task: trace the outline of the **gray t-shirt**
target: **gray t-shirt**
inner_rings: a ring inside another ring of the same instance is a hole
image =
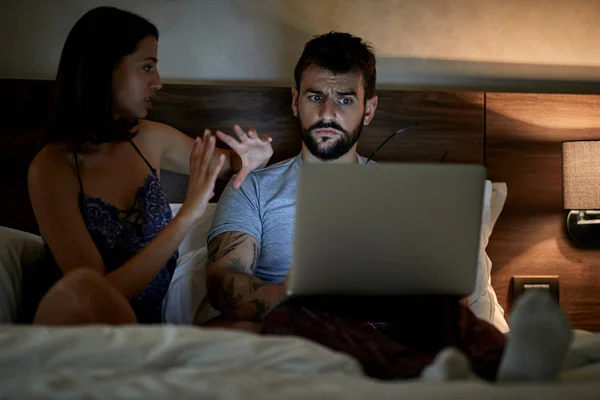
[[[268,283],[283,283],[292,261],[296,198],[297,178],[299,167],[302,163],[301,155],[292,158],[250,173],[237,191],[232,188],[233,177],[219,200],[208,239],[209,243],[216,236],[226,232],[237,231],[249,234],[256,239],[260,247],[260,255],[255,273],[256,277]],[[358,155],[358,164],[366,164],[366,159]]]

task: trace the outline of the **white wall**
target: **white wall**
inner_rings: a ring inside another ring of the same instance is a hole
[[[600,0],[586,0],[105,0],[0,0],[0,78],[53,78],[63,42],[74,22],[87,10],[97,5],[114,5],[139,13],[156,23],[160,31],[159,54],[159,69],[165,81],[230,82],[288,84],[292,81],[292,70],[305,42],[313,35],[333,30],[349,31],[373,43],[378,56],[380,83],[384,85],[421,85],[468,84],[470,80],[489,77],[503,78],[600,80],[600,23]]]

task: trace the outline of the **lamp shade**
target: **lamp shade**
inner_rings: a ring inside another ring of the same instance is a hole
[[[600,140],[593,140],[589,141],[567,141],[562,143],[563,194],[563,203],[564,209],[571,210],[593,210],[600,209]]]

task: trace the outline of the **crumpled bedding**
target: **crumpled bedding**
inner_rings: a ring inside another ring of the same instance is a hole
[[[576,331],[571,354],[558,381],[545,384],[493,384],[481,381],[428,382],[422,381],[381,382],[365,377],[358,364],[351,358],[300,338],[282,337],[266,337],[248,333],[186,326],[132,326],[44,327],[1,325],[0,333],[0,398],[106,399],[161,398],[268,399],[295,399],[318,398],[341,399],[367,398],[388,399],[410,398],[431,399],[470,398],[507,399],[514,396],[521,398],[557,398],[600,399],[600,335]]]

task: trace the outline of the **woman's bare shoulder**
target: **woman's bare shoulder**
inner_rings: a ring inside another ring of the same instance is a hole
[[[47,145],[38,152],[29,166],[29,179],[36,179],[45,180],[50,179],[54,181],[63,177],[65,173],[72,173],[74,166],[74,160],[72,148],[66,144],[60,143],[52,143]]]
[[[166,149],[168,149],[172,140],[172,135],[173,131],[178,132],[175,128],[173,128],[168,125],[159,122],[147,120],[140,120],[135,136],[135,141],[142,150],[144,154],[148,156],[153,160],[153,164],[159,165],[161,159]]]
[[[143,138],[147,140],[157,139],[164,134],[164,132],[170,129],[174,129],[165,124],[159,122],[148,120],[140,120],[138,126],[137,125],[136,137]]]

